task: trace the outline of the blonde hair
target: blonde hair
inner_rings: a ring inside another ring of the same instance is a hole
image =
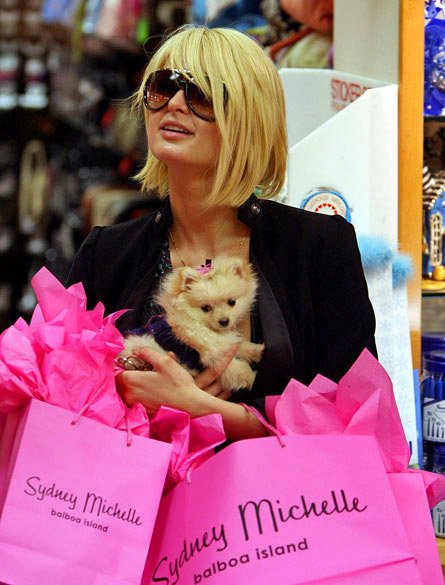
[[[246,201],[255,189],[260,197],[272,197],[279,193],[283,185],[287,158],[287,143],[284,98],[281,81],[273,63],[254,40],[234,29],[210,28],[186,25],[172,33],[156,52],[146,68],[141,85],[134,97],[134,104],[138,107],[143,107],[143,89],[148,76],[157,69],[174,68],[191,70],[195,83],[213,100],[215,119],[221,138],[221,148],[216,167],[213,186],[207,201],[208,206],[220,205],[237,207]],[[168,170],[166,164],[156,158],[149,152],[144,166],[136,177],[141,183],[143,189],[156,189],[161,197],[165,197],[168,190]]]

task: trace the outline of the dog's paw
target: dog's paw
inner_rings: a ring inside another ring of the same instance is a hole
[[[159,349],[154,345],[155,343],[153,337],[147,334],[138,335],[136,334],[131,334],[124,338],[124,348],[121,355],[131,355],[137,350],[143,347],[150,347],[154,349]]]
[[[206,367],[212,367],[220,361],[224,355],[230,352],[233,346],[239,344],[239,336],[235,334],[228,336],[224,335],[224,336],[217,335],[210,343],[199,351],[201,363]]]
[[[257,344],[247,341],[243,341],[239,346],[236,356],[237,357],[246,361],[250,363],[256,363],[260,362],[263,353],[265,348],[265,344]]]
[[[256,373],[254,372],[246,361],[234,358],[221,376],[221,382],[224,389],[228,389],[232,391],[237,391],[243,389],[249,390],[252,388]]]

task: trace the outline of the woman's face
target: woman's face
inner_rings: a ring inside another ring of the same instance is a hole
[[[151,152],[156,158],[164,162],[170,168],[186,164],[188,169],[194,168],[201,173],[213,170],[216,166],[220,150],[220,134],[215,122],[211,122],[201,119],[192,112],[186,102],[184,92],[181,88],[170,100],[166,106],[157,111],[145,112],[148,144]]]

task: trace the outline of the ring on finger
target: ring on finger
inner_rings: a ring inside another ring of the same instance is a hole
[[[116,360],[118,364],[122,366],[126,370],[133,371],[137,370],[138,371],[150,371],[154,369],[151,365],[140,358],[134,355],[130,355],[128,356],[119,356]]]

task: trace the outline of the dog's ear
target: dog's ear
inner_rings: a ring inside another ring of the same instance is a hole
[[[240,257],[236,257],[232,259],[232,270],[235,275],[241,278],[244,278],[246,274],[247,266],[246,262],[241,258]]]
[[[179,272],[178,276],[180,292],[183,292],[191,290],[193,284],[199,280],[200,276],[196,270],[189,267],[179,268]]]

